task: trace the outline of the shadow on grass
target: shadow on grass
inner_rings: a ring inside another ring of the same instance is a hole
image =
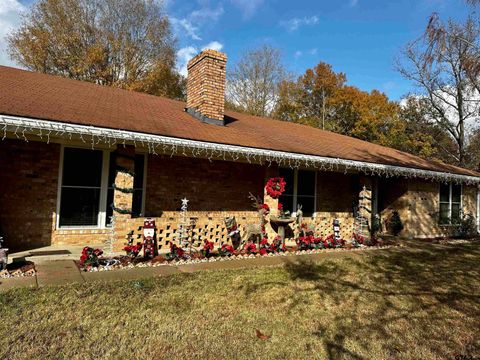
[[[381,251],[349,257],[336,262],[327,259],[316,263],[304,260],[285,264],[290,279],[313,282],[315,286],[297,290],[305,292],[307,296],[317,294],[325,303],[356,304],[356,308],[335,314],[333,323],[318,326],[318,330],[314,333],[322,340],[330,359],[345,358],[360,359],[360,355],[353,352],[346,345],[346,340],[350,339],[361,346],[366,354],[371,350],[371,341],[376,338],[389,339],[383,346],[384,355],[389,358],[402,357],[402,353],[413,351],[409,346],[402,343],[401,339],[405,339],[405,331],[412,328],[421,337],[425,336],[429,340],[418,344],[426,352],[442,358],[455,356],[459,352],[452,352],[452,348],[459,345],[444,331],[463,318],[473,319],[472,323],[480,321],[479,263],[480,257],[480,246],[471,244],[451,246],[415,243],[407,248]],[[463,349],[469,348],[479,354],[480,348],[478,341],[464,340]],[[476,325],[475,329],[463,328],[465,340],[471,337],[471,332],[480,331]],[[327,329],[335,329],[335,335],[328,334]]]

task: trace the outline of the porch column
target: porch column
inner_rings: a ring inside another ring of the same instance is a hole
[[[114,218],[113,237],[115,241],[114,246],[114,251],[120,251],[124,246],[130,230],[129,221],[131,218],[133,199],[134,175],[134,166],[135,148],[131,146],[124,147],[122,146],[118,146],[116,152],[116,173],[114,185],[113,214]]]
[[[266,170],[264,182],[264,192],[263,199],[264,203],[268,205],[270,209],[270,213],[266,217],[267,224],[265,226],[265,230],[271,242],[274,237],[278,235],[276,231],[274,231],[270,223],[270,216],[274,216],[278,214],[278,209],[279,199],[274,199],[268,195],[265,189],[265,185],[270,178],[279,176],[279,168],[276,163],[272,163]]]
[[[358,217],[355,221],[354,231],[364,236],[369,236],[368,228],[371,226],[373,217],[372,211],[373,181],[372,177],[360,176],[360,180],[359,183],[360,187],[358,205],[358,216],[362,217],[368,221],[368,223],[359,222]]]

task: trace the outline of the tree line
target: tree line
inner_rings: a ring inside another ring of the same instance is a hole
[[[234,66],[228,68],[226,102],[228,108],[260,116],[270,116],[286,121],[299,123],[350,136],[412,153],[428,159],[439,159],[447,163],[478,169],[480,162],[480,132],[477,127],[480,113],[480,22],[476,12],[477,0],[467,0],[471,15],[463,22],[440,19],[437,14],[432,14],[423,34],[406,45],[401,51],[395,65],[398,71],[416,87],[416,91],[395,102],[379,90],[364,91],[348,83],[346,74],[335,70],[329,63],[321,62],[298,77],[286,71],[280,50],[266,44],[245,52]],[[8,36],[10,56],[21,65],[31,70],[178,99],[185,99],[185,80],[176,70],[176,40],[161,2],[157,0],[37,0],[24,18],[22,25]]]

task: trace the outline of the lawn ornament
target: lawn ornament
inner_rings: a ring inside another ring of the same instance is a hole
[[[341,239],[340,232],[340,223],[339,219],[334,219],[333,222],[333,230],[334,238],[335,240],[339,240]]]
[[[151,218],[147,218],[144,220],[143,231],[143,240],[144,258],[153,258],[156,254],[156,250],[155,241],[156,243],[155,234],[156,227],[154,222],[156,221]]]
[[[0,237],[0,271],[3,270],[5,270],[7,268],[8,256],[8,249],[2,247],[3,241],[3,237]]]
[[[232,217],[226,217],[224,220],[227,231],[232,243],[234,249],[238,249],[241,243],[241,238],[236,219],[233,215]]]

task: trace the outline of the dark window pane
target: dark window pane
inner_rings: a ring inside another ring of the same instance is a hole
[[[80,149],[72,148],[65,148],[64,151],[63,176],[62,185],[67,186],[101,187],[102,165],[103,152],[99,150]]]
[[[135,172],[134,181],[134,188],[137,189],[141,189],[143,188],[144,168],[144,162],[145,156],[142,154],[137,154],[135,155],[134,174]]]
[[[440,224],[448,224],[449,222],[449,204],[447,203],[440,203],[440,209],[439,220]]]
[[[141,215],[142,211],[142,199],[143,193],[142,189],[135,189],[133,195],[132,212],[132,216],[137,217],[139,217]]]
[[[460,203],[461,201],[461,185],[456,185],[452,184],[452,202],[455,203]]]
[[[301,205],[302,207],[302,211],[304,216],[312,216],[314,212],[314,197],[310,196],[298,196],[297,199],[297,205]]]
[[[279,171],[279,176],[283,178],[285,178],[284,179],[286,183],[284,195],[293,195],[294,189],[294,171],[293,169],[285,168],[280,168]]]
[[[313,171],[309,171],[299,170],[298,173],[298,183],[297,192],[298,196],[303,195],[315,196],[315,172]]]
[[[450,185],[448,184],[441,184],[440,187],[440,201],[443,202],[449,202],[450,200]]]
[[[115,152],[111,152],[110,154],[109,169],[108,188],[113,187],[115,181],[116,171],[116,154]],[[108,202],[107,205],[108,207]]]
[[[99,208],[100,189],[82,188],[63,188],[61,196],[60,217],[60,226],[74,226],[97,225]]]
[[[453,205],[452,203],[451,218],[451,223],[454,224],[458,224],[460,220],[460,204],[458,203],[454,203]]]
[[[292,212],[297,209],[293,209],[293,196],[291,195],[281,195],[279,198],[279,204],[280,202],[283,206],[284,211],[288,211]]]

